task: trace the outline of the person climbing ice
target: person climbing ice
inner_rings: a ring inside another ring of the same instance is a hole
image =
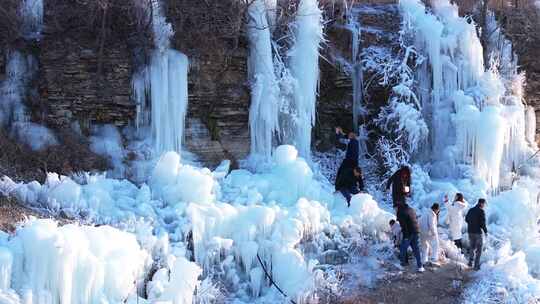
[[[387,191],[392,185],[392,201],[394,206],[406,203],[406,197],[411,195],[411,169],[407,166],[403,166],[398,170],[388,179],[386,187]]]
[[[362,172],[360,168],[356,166],[352,168],[345,168],[340,175],[336,177],[335,189],[340,192],[344,196],[347,201],[348,207],[350,207],[350,202],[352,195],[357,194],[364,191],[364,184],[363,179]]]
[[[408,258],[407,251],[409,247],[411,247],[415,258],[417,263],[417,272],[424,272],[425,270],[422,264],[420,251],[419,246],[419,234],[420,230],[415,210],[407,205],[406,203],[402,203],[397,206],[397,219],[400,225],[402,230],[402,234],[403,238],[400,246],[400,250],[401,266],[408,266]]]
[[[343,167],[354,167],[358,166],[359,150],[359,144],[357,136],[354,132],[350,132],[346,136],[341,127],[336,127],[336,137],[338,142],[342,144],[346,144],[346,153],[345,158],[341,164],[340,169]]]
[[[438,221],[438,216],[440,209],[439,203],[434,203],[431,207],[424,212],[420,218],[420,239],[422,251],[422,261],[425,266],[428,262],[433,266],[441,266],[438,262],[439,258],[439,248],[438,227],[437,229]]]
[[[450,238],[461,251],[463,250],[462,241],[462,231],[464,223],[464,210],[467,210],[468,204],[464,197],[462,193],[456,193],[453,203],[449,203],[448,197],[449,196],[445,195],[444,200],[446,207],[448,211],[446,219],[446,222],[449,226]]]
[[[473,268],[473,261],[474,263],[474,270],[480,270],[480,260],[483,247],[483,237],[482,232],[484,232],[487,238],[488,231],[486,225],[486,218],[484,209],[486,204],[486,199],[480,198],[477,203],[477,205],[469,210],[466,216],[466,221],[468,225],[468,231],[470,246],[469,259],[468,266]]]

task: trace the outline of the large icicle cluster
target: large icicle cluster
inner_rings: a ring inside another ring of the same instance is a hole
[[[173,34],[172,26],[166,21],[160,1],[143,1],[143,8],[146,14],[151,14],[151,18],[155,49],[152,53],[149,64],[134,75],[132,80],[133,94],[137,107],[137,115],[136,126],[141,127],[150,125],[156,154],[168,151],[181,152],[184,126],[188,103],[188,76],[189,62],[187,56],[170,48],[170,39]]]
[[[421,1],[413,0],[401,0],[400,4],[406,23],[406,31],[414,40],[414,46],[419,54],[416,78],[418,82],[418,94],[423,114],[429,123],[430,137],[424,148],[433,163],[432,174],[436,176],[446,176],[457,177],[465,173],[457,171],[462,163],[473,165],[475,177],[485,181],[490,188],[495,190],[504,186],[509,186],[509,181],[505,178],[522,163],[534,144],[527,140],[526,127],[532,123],[526,121],[532,116],[526,114],[520,88],[522,84],[517,76],[515,63],[512,67],[516,79],[505,83],[503,76],[496,67],[486,70],[483,61],[483,51],[474,23],[458,15],[458,7],[446,0],[433,1],[433,14],[427,11]]]
[[[34,220],[18,228],[14,236],[9,237],[5,234],[0,235],[0,302],[7,304],[25,303],[30,304],[54,304],[119,303],[125,301],[136,288],[136,282],[143,280],[142,276],[147,266],[148,253],[141,249],[134,235],[107,226],[97,227],[70,225],[59,227],[51,220]]]
[[[248,10],[248,33],[250,44],[249,68],[251,87],[250,130],[251,134],[251,156],[261,156],[268,161],[275,142],[281,141],[296,146],[301,156],[307,159],[311,159],[311,130],[315,122],[317,91],[318,93],[319,69],[318,62],[320,45],[323,39],[323,27],[322,12],[318,5],[318,0],[301,0],[298,5],[295,20],[291,25],[291,46],[286,55],[286,60],[282,59],[279,53],[274,52],[274,42],[272,38],[272,28],[276,21],[276,1],[268,1],[258,0],[251,3]],[[274,137],[281,134],[279,141]]]
[[[270,160],[273,144],[273,139],[275,135],[279,130],[278,113],[279,115],[279,88],[274,69],[272,46],[272,32],[271,23],[267,18],[274,18],[266,12],[271,8],[266,6],[265,1],[261,0],[256,0],[250,4],[248,11],[249,22],[248,27],[248,34],[250,42],[250,53],[248,63],[251,85],[251,100],[249,120],[250,125],[251,145],[251,151],[252,155],[262,155],[266,160]]]
[[[292,76],[296,79],[296,84],[294,90],[294,101],[292,106],[296,114],[294,122],[293,141],[301,156],[309,159],[311,156],[311,130],[315,122],[317,93],[319,82],[319,50],[323,37],[322,12],[318,6],[318,0],[302,0],[299,4],[295,22],[293,25],[294,37],[294,44],[292,48],[289,52],[289,64]]]
[[[538,229],[540,210],[537,200],[540,190],[538,180],[540,164],[537,160],[524,161],[537,149],[534,140],[534,115],[524,103],[523,96],[524,75],[517,72],[517,58],[513,51],[511,42],[504,37],[493,15],[489,15],[486,29],[490,34],[487,48],[491,58],[489,68],[484,67],[482,47],[478,38],[475,24],[471,20],[458,16],[458,7],[447,0],[434,0],[429,10],[419,0],[400,0],[400,6],[404,19],[404,34],[413,41],[413,46],[416,53],[416,72],[415,79],[418,83],[415,92],[421,106],[422,114],[428,123],[430,137],[413,160],[421,165],[413,168],[414,193],[411,201],[413,205],[426,207],[446,194],[462,193],[473,202],[480,198],[488,198],[487,212],[489,236],[485,242],[487,249],[483,257],[482,269],[475,282],[466,289],[463,299],[465,303],[490,303],[494,301],[508,303],[523,303],[537,300],[540,290],[539,269],[540,263]],[[443,224],[447,211],[444,207],[439,221]],[[430,175],[426,175],[425,169],[430,169]],[[528,175],[516,177],[515,173]]]

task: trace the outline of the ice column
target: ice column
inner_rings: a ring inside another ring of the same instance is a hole
[[[318,63],[320,43],[323,41],[323,26],[322,11],[319,9],[317,0],[301,0],[298,9],[294,26],[294,44],[289,53],[289,63],[291,74],[296,80],[296,84],[294,94],[293,108],[296,113],[294,124],[293,141],[302,157],[309,159],[311,151],[311,130],[315,121],[316,109],[316,104],[319,76],[319,67]]]
[[[152,137],[156,153],[160,154],[167,151],[181,151],[184,128],[188,102],[188,74],[189,62],[187,56],[170,48],[170,39],[173,34],[172,28],[165,18],[159,1],[151,1],[147,7],[151,7],[153,36],[155,48],[151,56],[149,65],[134,75],[132,80],[133,96],[137,105],[137,114],[136,125],[139,127],[150,124]]]
[[[22,28],[23,32],[26,37],[32,39],[40,36],[43,25],[43,0],[22,0],[20,8],[20,12],[22,21]]]
[[[248,12],[249,20],[248,29],[248,33],[250,44],[250,52],[248,64],[249,74],[251,85],[250,126],[251,144],[251,151],[252,155],[258,155],[263,157],[268,160],[271,156],[273,138],[279,127],[278,119],[279,107],[279,89],[274,71],[272,51],[271,31],[267,19],[267,14],[265,4],[263,0],[255,0],[249,7]]]
[[[351,77],[353,88],[353,130],[358,133],[359,119],[362,110],[363,92],[363,77],[362,64],[360,55],[361,47],[361,26],[358,20],[358,16],[352,8],[347,7],[347,21],[346,28],[351,32]]]

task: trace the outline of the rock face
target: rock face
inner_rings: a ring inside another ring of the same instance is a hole
[[[539,139],[538,134],[540,130],[540,37],[540,11],[519,9],[506,11],[502,20],[502,25],[507,35],[514,44],[514,49],[518,56],[521,70],[525,71],[527,83],[525,90],[527,103],[535,108],[536,116],[537,143]]]
[[[190,61],[189,80],[189,94],[188,117],[186,125],[186,148],[199,156],[202,161],[214,165],[223,158],[236,159],[244,158],[248,154],[250,146],[248,129],[250,93],[247,81],[247,68],[248,46],[243,30],[243,4],[238,1],[189,1],[185,3],[170,0],[168,4],[167,16],[175,31],[172,43],[174,48],[188,55]]]
[[[112,123],[119,126],[131,125],[136,115],[136,108],[132,98],[131,79],[134,71],[140,66],[152,38],[137,30],[137,20],[130,7],[132,0],[116,0],[115,6],[106,11],[93,2],[75,2],[68,0],[47,0],[45,4],[45,24],[42,38],[32,50],[39,60],[39,73],[35,85],[38,90],[28,101],[34,119],[57,128],[64,128],[74,121],[80,122],[83,131],[93,124]],[[186,122],[185,144],[188,150],[198,155],[204,163],[213,164],[224,158],[236,160],[244,158],[249,151],[249,115],[250,93],[247,77],[247,59],[249,52],[245,29],[245,7],[242,1],[231,0],[215,1],[183,1],[165,0],[166,15],[175,32],[172,42],[174,48],[188,55],[190,61],[188,118]],[[352,85],[350,75],[341,63],[341,59],[350,60],[351,34],[342,27],[345,17],[343,8],[338,5],[327,5],[324,14],[330,21],[325,29],[327,42],[321,51],[324,58],[320,60],[321,74],[316,126],[313,131],[315,147],[320,150],[329,149],[333,143],[333,126],[340,125],[349,130],[352,126]],[[377,61],[396,52],[400,18],[394,0],[376,0],[359,3],[356,12],[362,26],[362,59],[376,59],[365,63],[364,81],[366,86],[364,101],[370,112],[360,120],[369,125],[378,108],[387,102],[388,88],[377,82]],[[540,75],[538,59],[540,54],[528,41],[530,47],[527,54],[519,54],[528,75],[529,84],[527,90],[530,103],[540,109]],[[3,60],[5,49],[0,48],[0,80],[4,70]]]
[[[36,51],[39,63],[39,100],[32,100],[34,108],[39,105],[41,109],[40,119],[50,125],[58,127],[65,126],[74,121],[79,121],[84,128],[94,124],[113,123],[119,126],[126,125],[135,118],[135,106],[131,98],[131,77],[133,69],[133,49],[135,45],[131,43],[130,37],[136,32],[136,27],[115,22],[122,12],[118,10],[107,11],[105,18],[111,23],[106,27],[93,27],[90,18],[103,18],[103,11],[98,7],[70,2],[65,0],[45,1],[43,34]]]

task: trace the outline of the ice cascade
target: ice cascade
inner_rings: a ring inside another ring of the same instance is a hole
[[[318,5],[318,0],[302,0],[299,4],[295,22],[292,26],[294,34],[294,43],[292,48],[289,52],[289,67],[292,75],[296,81],[292,106],[293,110],[296,114],[293,123],[293,129],[292,141],[299,151],[300,156],[310,160],[311,148],[311,131],[315,121],[316,111],[316,101],[318,92],[319,72],[319,67],[318,62],[320,45],[323,40],[323,23],[322,12]]]
[[[416,92],[430,131],[428,142],[424,144],[423,150],[425,161],[432,162],[432,175],[436,177],[456,177],[465,175],[462,164],[471,165],[474,176],[484,181],[493,190],[510,185],[511,181],[509,177],[531,152],[535,144],[527,140],[527,128],[532,123],[523,102],[522,91],[522,79],[517,72],[516,65],[505,61],[506,71],[510,64],[511,71],[504,74],[502,69],[493,64],[489,70],[484,68],[483,51],[474,23],[458,15],[458,7],[447,0],[433,0],[432,13],[418,0],[400,0],[400,6],[405,21],[405,33],[411,39],[418,54],[417,59],[416,77],[419,88]]]
[[[137,116],[136,123],[137,127],[151,126],[151,132],[156,154],[168,151],[181,152],[184,126],[188,103],[188,76],[189,62],[186,55],[170,48],[170,39],[173,34],[172,26],[165,20],[160,1],[148,1],[146,8],[151,16],[152,27],[155,48],[150,57],[150,63],[134,75],[132,80],[133,96],[137,105]]]
[[[248,64],[249,71],[249,75],[251,82],[251,102],[249,118],[251,141],[251,155],[263,156],[266,160],[270,160],[273,144],[273,138],[279,128],[278,116],[279,112],[279,89],[274,70],[270,23],[267,18],[273,18],[267,15],[267,7],[264,0],[256,0],[249,6],[248,13],[249,20],[248,29],[248,33],[250,44],[250,52]]]

